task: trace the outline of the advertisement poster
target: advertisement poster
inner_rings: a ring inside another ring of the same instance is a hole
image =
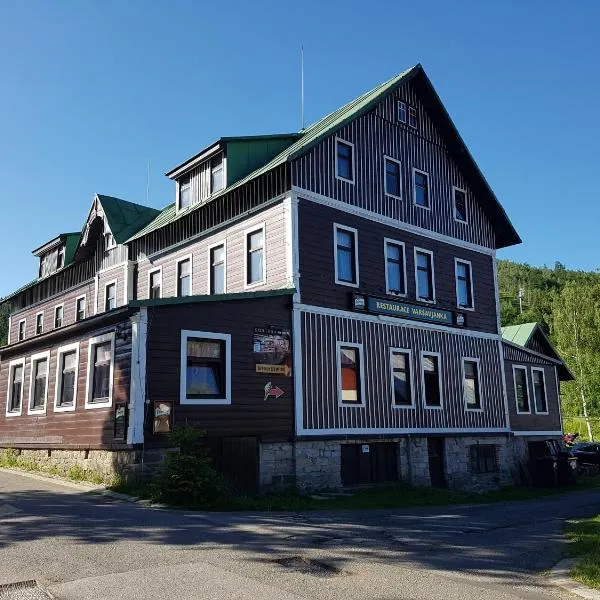
[[[292,373],[291,352],[291,333],[289,328],[280,328],[267,326],[265,327],[255,327],[253,335],[253,350],[256,368],[256,373],[272,374],[290,377]]]

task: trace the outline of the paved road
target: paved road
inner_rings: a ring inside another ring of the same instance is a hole
[[[293,514],[199,513],[153,509],[109,499],[56,484],[0,471],[0,584],[36,579],[60,600],[242,599],[395,600],[543,600],[569,597],[548,584],[537,572],[553,565],[565,553],[561,533],[565,518],[600,513],[600,489],[542,500],[473,506]]]

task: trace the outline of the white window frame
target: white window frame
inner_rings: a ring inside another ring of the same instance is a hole
[[[117,247],[117,244],[114,236],[110,230],[111,229],[107,229],[104,233],[105,241],[105,250],[108,251],[113,249]],[[109,240],[113,240],[111,244],[108,243]]]
[[[383,168],[384,190],[386,196],[390,197],[395,199],[402,200],[403,194],[402,169],[402,165],[401,161],[390,156],[384,154]],[[399,195],[393,194],[387,190],[387,177],[386,160],[397,164],[399,169]]]
[[[180,175],[176,181],[176,202],[177,212],[183,210],[188,209],[193,205],[191,190],[192,192],[192,184],[191,186],[192,181],[191,172],[188,172]],[[186,177],[189,178],[190,194],[190,202],[188,206],[182,208],[180,204],[181,188],[181,179]]]
[[[227,188],[227,168],[225,153],[221,151],[215,154],[209,158],[207,160],[209,168],[208,169],[210,177],[210,191],[209,198]],[[223,187],[218,190],[213,190],[212,181],[212,171],[213,173],[212,161],[220,155],[221,157],[223,177]]]
[[[435,268],[434,257],[433,251],[418,247],[414,247],[414,265],[415,287],[415,295],[417,301],[427,304],[435,304],[436,302]],[[431,259],[431,277],[433,300],[426,300],[419,297],[418,280],[418,275],[417,254],[420,253],[428,254]]]
[[[88,339],[88,348],[86,382],[85,405],[85,409],[94,409],[111,407],[113,402],[113,393],[115,358],[115,333],[112,332]],[[93,370],[92,358],[93,354],[93,350],[95,346],[109,341],[111,342],[111,363],[109,377],[109,397],[108,401],[100,403],[96,402],[90,402],[90,396],[92,388]]]
[[[413,129],[418,130],[419,120],[419,115],[417,107],[415,106],[408,105],[407,116],[407,125]],[[411,111],[414,111],[415,117],[416,125],[412,125],[410,121],[411,121]]]
[[[266,227],[266,223],[263,222],[252,227],[247,228],[244,232],[244,288],[249,289],[263,285],[265,285],[267,280],[267,246]],[[257,232],[262,230],[263,234],[263,275],[261,280],[252,283],[248,283],[248,239],[249,235]]]
[[[385,272],[386,294],[398,297],[406,297],[408,292],[407,285],[406,251],[405,243],[394,239],[385,237],[384,240],[384,262]],[[395,292],[391,290],[389,284],[387,264],[388,260],[387,255],[387,245],[390,244],[396,245],[402,247],[403,263],[402,267],[403,271],[403,281],[404,293]]]
[[[232,339],[231,334],[217,333],[203,331],[189,330],[181,330],[180,365],[180,405],[231,405],[232,401],[232,363],[231,359],[232,353],[231,349]],[[225,366],[226,370],[225,385],[225,398],[187,398],[187,343],[189,338],[196,338],[225,341]]]
[[[53,329],[56,329],[65,325],[65,318],[64,303],[63,303],[56,305],[54,308],[54,312]],[[56,325],[56,313],[59,308],[62,308],[62,314],[61,325],[59,326]]]
[[[77,398],[79,371],[80,347],[80,343],[76,342],[68,345],[62,346],[57,349],[56,362],[56,377],[55,384],[54,407],[54,412],[70,412],[75,411],[77,403]],[[62,407],[58,405],[58,400],[62,392],[62,377],[61,360],[63,355],[75,351],[76,353],[76,363],[74,384],[73,405],[71,406]]]
[[[458,223],[464,224],[468,224],[467,194],[466,190],[457,186],[452,186],[452,209],[454,220]],[[456,191],[463,192],[465,199],[465,206],[466,220],[458,219],[456,211],[456,206],[455,193]]]
[[[29,415],[35,415],[46,414],[47,410],[47,406],[50,372],[50,351],[45,351],[32,355],[30,359],[29,397],[27,413]],[[47,368],[46,381],[44,395],[44,403],[42,408],[34,409],[32,407],[34,387],[34,375],[36,362],[42,361],[43,360],[47,360]]]
[[[444,390],[442,384],[443,380],[442,375],[442,356],[440,352],[430,351],[420,351],[420,365],[421,393],[421,397],[422,405],[425,410],[442,410],[444,407]],[[427,356],[436,356],[438,359],[438,381],[440,397],[440,406],[429,406],[426,402],[424,367],[424,358]]]
[[[190,297],[194,295],[193,292],[193,254],[191,253],[176,259],[175,265],[175,297]],[[189,260],[190,268],[190,292],[189,296],[179,296],[179,264],[184,261]],[[162,289],[161,292],[162,295]]]
[[[516,414],[532,414],[532,396],[530,392],[529,383],[529,377],[528,368],[523,365],[516,365],[512,364],[514,398],[515,400]],[[529,406],[529,410],[525,411],[519,410],[517,390],[516,380],[515,373],[518,370],[523,370],[525,373],[525,381],[526,387]]]
[[[413,205],[421,209],[431,211],[432,207],[431,179],[429,173],[415,167],[413,167],[412,170],[413,199]],[[427,192],[428,204],[427,206],[423,206],[417,203],[416,186],[416,175],[417,173],[421,174],[425,176],[427,180]]]
[[[455,257],[454,261],[455,263],[455,282],[456,304],[457,308],[460,310],[474,311],[475,309],[474,286],[473,285],[473,273],[472,262],[468,260],[460,258]],[[459,304],[458,276],[458,275],[458,263],[462,263],[468,265],[469,271],[469,279],[471,299],[472,304],[471,307],[464,307]]]
[[[18,321],[17,330],[17,342],[25,340],[27,336],[26,333],[26,326],[27,328],[26,318],[25,318]],[[23,338],[21,339],[19,335],[20,333],[20,328],[22,322],[24,324],[23,331]]]
[[[333,227],[334,275],[335,282],[336,284],[351,287],[358,288],[360,280],[359,273],[359,251],[358,242],[359,244],[358,231],[356,228],[351,227],[334,222]],[[343,230],[352,234],[354,238],[354,256],[356,280],[355,283],[344,281],[338,279],[338,266],[337,243],[337,229]]]
[[[22,357],[23,358],[16,359],[9,362],[8,377],[5,413],[7,418],[21,416],[23,411],[24,394],[25,386],[25,380],[26,358]],[[19,411],[9,411],[12,389],[12,379],[14,368],[21,365],[23,374],[22,381],[19,407]]]
[[[463,395],[463,399],[465,410],[469,412],[484,412],[483,405],[483,399],[481,381],[481,358],[466,356],[462,358],[461,365]],[[470,408],[467,403],[467,396],[465,386],[466,378],[465,363],[466,361],[477,363],[477,391],[480,404],[480,408]]]
[[[224,272],[224,293],[227,293],[227,239],[223,239],[223,240],[212,244],[208,246],[207,251],[208,274],[207,281],[207,294],[211,296],[212,280],[212,268],[211,253],[213,249],[222,246],[224,250],[224,260],[223,264]],[[266,256],[266,238],[262,237],[265,241],[264,246],[263,267],[265,263],[264,259]],[[245,267],[245,280],[247,280],[247,273]],[[247,236],[245,239],[245,244],[247,244]],[[247,261],[247,252],[245,255]]]
[[[44,334],[44,328],[45,330],[44,323],[44,311],[43,311],[36,313],[34,327],[34,334],[35,336]],[[39,334],[37,330],[38,318],[41,314],[42,320],[42,330]]]
[[[412,349],[394,347],[389,348],[389,366],[391,390],[391,398],[392,408],[397,410],[416,409],[416,400],[414,387],[415,371],[413,361]],[[410,377],[411,405],[399,405],[395,403],[394,386],[394,382],[393,363],[392,358],[394,353],[402,353],[408,355],[408,360]]]
[[[75,322],[79,322],[85,319],[87,317],[86,294],[76,297],[75,300]],[[78,319],[78,301],[83,299],[84,315],[82,319]]]
[[[355,149],[355,145],[351,142],[344,139],[336,136],[335,139],[334,155],[335,163],[335,178],[340,181],[350,184],[354,185],[356,178],[356,170]],[[351,157],[352,179],[347,179],[343,177],[338,174],[338,143],[341,143],[351,147]]]
[[[545,369],[542,367],[535,367],[531,366],[532,376],[533,403],[533,410],[535,414],[542,415],[548,415],[549,413],[548,398],[546,382]],[[546,411],[537,411],[537,404],[535,396],[535,383],[533,375],[533,371],[539,371],[542,373],[542,377],[544,392],[546,407]]]
[[[151,285],[152,275],[158,272],[159,273],[160,287],[160,293],[159,298],[162,298],[163,290],[163,276],[162,265],[159,266],[148,271],[148,281],[147,298],[150,299],[151,297]]]
[[[396,114],[397,122],[405,124],[409,123],[408,122],[408,106],[406,102],[398,99],[396,109]],[[404,108],[405,119],[404,120],[400,119],[400,108],[401,104]]]
[[[108,296],[107,292],[109,286],[114,285],[115,287],[115,309],[118,308],[118,286],[117,279],[114,279],[105,283],[104,288],[104,301],[103,312],[108,312],[107,305]]]
[[[336,364],[337,392],[338,406],[345,408],[357,408],[366,406],[365,382],[364,365],[364,359],[363,344],[337,340],[336,343]],[[355,348],[358,350],[359,364],[360,389],[361,399],[361,403],[350,403],[342,401],[342,383],[340,355],[340,349],[343,347]]]

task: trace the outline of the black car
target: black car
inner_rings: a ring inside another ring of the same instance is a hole
[[[600,465],[600,444],[587,442],[580,442],[573,445],[570,451],[571,456],[576,457],[579,464],[587,464]]]

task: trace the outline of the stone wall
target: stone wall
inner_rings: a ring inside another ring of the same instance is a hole
[[[306,490],[329,489],[338,489],[342,487],[341,476],[341,441],[331,441],[298,441],[295,445],[295,455],[296,481],[298,488]]]
[[[294,444],[289,442],[279,442],[277,443],[261,443],[260,448],[260,487],[263,489],[272,487],[279,488],[293,487],[296,481],[295,454]]]

